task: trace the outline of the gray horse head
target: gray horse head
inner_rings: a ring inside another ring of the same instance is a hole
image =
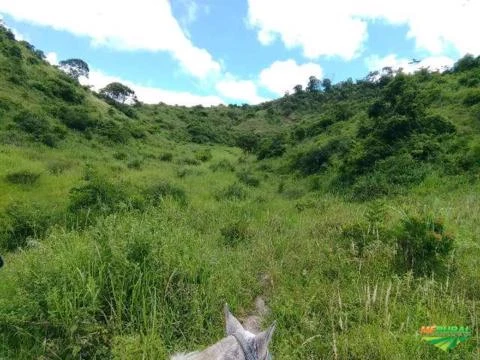
[[[226,337],[200,352],[188,353],[174,355],[170,360],[270,360],[271,356],[268,347],[272,337],[275,327],[275,322],[266,330],[257,334],[254,334],[244,328],[241,324],[230,311],[226,303],[224,309],[226,329]]]

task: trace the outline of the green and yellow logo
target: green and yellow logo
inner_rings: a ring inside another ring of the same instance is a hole
[[[445,351],[453,349],[459,344],[469,339],[472,335],[471,329],[467,327],[447,326],[434,326],[422,326],[419,332],[423,340]]]

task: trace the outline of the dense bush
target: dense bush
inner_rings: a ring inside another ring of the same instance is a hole
[[[130,133],[125,127],[118,123],[112,120],[107,121],[103,122],[98,125],[98,131],[101,135],[114,142],[114,143],[125,144],[128,142],[131,137]]]
[[[65,132],[58,126],[52,126],[48,120],[44,116],[40,114],[36,114],[28,111],[23,111],[18,114],[13,119],[16,124],[18,128],[32,136],[34,140],[39,141],[50,147],[56,146],[57,142],[65,137]]]
[[[58,112],[58,116],[62,123],[66,125],[68,128],[80,131],[84,131],[88,128],[94,126],[96,122],[95,121],[85,107],[75,106],[77,107],[67,107],[65,106],[60,108]]]
[[[46,81],[46,85],[47,95],[53,96],[71,104],[79,104],[83,102],[85,95],[80,91],[80,87],[74,83],[73,83],[67,78],[51,78]]]
[[[276,137],[266,138],[261,141],[257,150],[257,159],[260,160],[268,158],[278,157],[284,154],[286,150],[285,142],[283,136],[274,136]]]
[[[348,151],[350,145],[347,140],[333,139],[323,146],[306,152],[297,154],[292,163],[292,167],[302,172],[303,174],[308,175],[320,172],[326,169],[332,156],[337,153],[344,154]]]
[[[129,203],[129,198],[126,191],[119,185],[116,185],[94,175],[92,177],[86,184],[73,188],[70,192],[70,196],[69,211],[73,213],[82,214],[91,212],[94,213],[110,213],[120,209]]]
[[[463,101],[463,104],[467,106],[472,106],[480,103],[480,90],[475,89],[468,92]]]
[[[7,206],[4,214],[0,218],[0,246],[5,249],[11,251],[27,245],[29,239],[38,239],[44,237],[48,230],[58,219],[57,215],[50,209],[31,203],[26,204],[14,203]]]
[[[397,246],[397,265],[400,271],[411,271],[418,276],[428,276],[434,273],[440,274],[444,273],[447,269],[449,258],[454,247],[454,237],[445,231],[444,224],[441,219],[435,219],[430,216],[408,216],[402,220],[400,225],[396,231],[395,235]]]

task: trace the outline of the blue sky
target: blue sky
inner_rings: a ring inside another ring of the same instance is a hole
[[[90,78],[81,80],[98,89],[113,81],[121,81],[133,88],[143,102],[191,105],[214,105],[220,103],[257,103],[281,96],[297,84],[305,84],[310,75],[337,81],[364,78],[369,71],[391,66],[410,72],[421,66],[434,70],[449,65],[465,53],[480,54],[480,44],[476,36],[479,32],[480,0],[445,0],[441,2],[426,0],[334,0],[138,0],[134,2],[85,0],[80,3],[69,0],[1,0],[0,15],[6,25],[12,28],[18,39],[26,40],[45,52],[52,63],[69,58],[81,58],[90,65]],[[412,58],[423,59],[416,67],[409,63]]]

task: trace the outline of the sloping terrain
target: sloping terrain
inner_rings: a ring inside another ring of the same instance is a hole
[[[0,248],[6,264],[0,271],[0,359],[163,359],[173,352],[203,348],[223,337],[222,305],[226,302],[243,319],[253,311],[255,298],[262,297],[270,310],[264,321],[278,321],[271,352],[279,359],[477,359],[479,344],[475,337],[447,354],[420,340],[417,330],[424,325],[462,325],[478,331],[480,292],[479,193],[480,139],[480,59],[467,56],[459,60],[451,71],[440,73],[424,71],[411,75],[385,71],[366,78],[302,91],[257,106],[181,107],[177,106],[116,103],[89,90],[43,60],[42,53],[26,42],[17,42],[8,30],[0,28]]]

